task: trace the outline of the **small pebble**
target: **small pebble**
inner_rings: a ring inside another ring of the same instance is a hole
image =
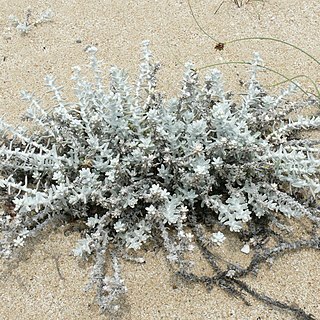
[[[247,244],[246,244],[242,247],[241,251],[242,253],[249,254],[250,252],[250,246]]]

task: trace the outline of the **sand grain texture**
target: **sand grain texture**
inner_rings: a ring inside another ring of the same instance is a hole
[[[235,43],[221,52],[214,50],[214,43],[199,30],[192,18],[186,0],[141,1],[65,0],[38,1],[34,0],[0,0],[1,11],[0,16],[0,112],[9,123],[21,124],[20,116],[27,106],[20,101],[19,91],[23,89],[35,92],[41,97],[49,101],[43,86],[43,79],[46,74],[53,73],[59,83],[64,85],[66,97],[72,98],[71,67],[87,63],[84,48],[90,44],[96,45],[99,50],[98,56],[105,61],[107,68],[113,64],[127,69],[133,80],[137,73],[140,54],[139,47],[142,40],[149,39],[154,56],[163,65],[159,74],[159,88],[170,96],[178,92],[178,86],[183,70],[181,63],[191,60],[199,67],[209,64],[231,60],[250,60],[254,51],[258,51],[267,65],[289,76],[305,73],[319,83],[320,78],[320,67],[314,62],[295,50],[277,43],[257,41]],[[79,235],[73,234],[66,238],[60,229],[45,237],[34,246],[30,255],[9,273],[1,260],[0,293],[0,320],[59,319],[109,319],[101,314],[94,302],[94,294],[82,291],[86,283],[90,265],[81,266],[70,253]],[[247,307],[218,288],[209,293],[200,285],[182,285],[173,290],[171,275],[162,252],[157,253],[146,253],[146,265],[134,265],[126,262],[123,266],[123,274],[128,287],[128,309],[124,319],[249,319],[293,319],[292,316],[250,299],[252,306]],[[271,36],[294,43],[319,58],[319,22],[320,2],[316,0],[300,1],[267,0],[263,2],[252,1],[239,9],[231,0],[224,3],[216,15],[213,14],[221,0],[191,1],[195,13],[203,27],[221,41],[248,36]],[[257,278],[248,277],[247,281],[256,289],[282,301],[296,303],[320,320],[320,290],[319,253],[313,250],[306,250],[282,257],[271,267],[263,266]],[[27,36],[22,37],[14,30],[8,30],[7,17],[12,14],[22,18],[29,6],[35,15],[50,7],[56,13],[53,22],[37,26]],[[227,89],[241,90],[238,81],[247,79],[247,68],[238,66],[222,66]],[[234,250],[241,261],[247,259],[240,252],[242,244],[230,240],[223,251]],[[261,78],[267,85],[281,79],[269,73],[262,73]],[[197,269],[209,272],[206,264],[200,261]],[[308,88],[310,83],[300,81]]]

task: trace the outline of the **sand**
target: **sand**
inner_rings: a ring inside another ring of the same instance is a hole
[[[85,46],[92,44],[98,48],[100,58],[104,60],[107,67],[114,65],[125,68],[133,80],[137,73],[140,51],[139,47],[142,40],[149,39],[154,56],[163,65],[159,74],[159,87],[170,96],[178,92],[184,63],[191,60],[198,67],[226,61],[250,60],[257,50],[267,65],[289,76],[305,74],[318,83],[320,79],[319,66],[300,52],[282,44],[269,41],[249,41],[230,44],[222,51],[214,50],[215,43],[202,33],[193,21],[186,0],[140,1],[66,0],[37,1],[33,0],[0,0],[1,11],[0,16],[0,113],[7,121],[16,125],[22,124],[20,117],[27,105],[21,102],[19,92],[24,89],[34,92],[41,98],[48,100],[43,84],[45,74],[52,73],[65,88],[65,97],[72,97],[71,67],[86,64]],[[90,264],[81,264],[71,255],[71,251],[80,235],[76,233],[66,237],[61,228],[40,238],[21,262],[10,272],[1,260],[0,293],[0,319],[6,320],[17,319],[109,319],[100,314],[92,292],[87,293],[82,290],[87,282]],[[245,306],[242,301],[229,296],[219,288],[215,288],[209,293],[200,285],[185,285],[173,286],[171,274],[162,251],[143,253],[147,263],[140,265],[124,262],[123,275],[128,288],[127,309],[124,319],[293,319],[292,315],[284,313],[251,299],[252,306]],[[239,9],[233,1],[224,1],[217,14],[213,14],[221,2],[221,0],[191,1],[194,12],[203,28],[221,42],[241,37],[256,36],[273,37],[293,43],[319,58],[319,21],[320,3],[316,0],[302,1],[298,0],[286,1],[279,0],[249,1]],[[286,302],[297,304],[320,320],[320,292],[319,253],[314,250],[304,250],[281,257],[271,266],[263,266],[257,277],[247,277],[246,281],[259,291]],[[26,36],[20,36],[14,29],[8,29],[7,17],[11,14],[23,18],[29,6],[34,17],[49,7],[56,13],[53,22],[37,26]],[[224,74],[226,87],[235,90],[243,90],[239,85],[239,80],[245,81],[248,73],[246,67],[230,65],[219,67]],[[245,263],[249,258],[239,252],[243,244],[232,237],[222,248],[222,253],[230,251],[238,262]],[[269,85],[282,79],[274,74],[262,72],[261,77],[264,84]],[[208,272],[208,266],[196,257],[199,271]],[[306,89],[311,89],[311,83],[301,78],[300,82]]]

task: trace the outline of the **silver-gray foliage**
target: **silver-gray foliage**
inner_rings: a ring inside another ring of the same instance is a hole
[[[25,35],[29,33],[32,28],[44,23],[52,21],[54,15],[51,9],[48,9],[42,12],[36,20],[32,21],[30,21],[31,16],[32,16],[30,7],[27,11],[26,16],[24,21],[20,21],[16,16],[12,15],[9,16],[9,22],[11,26],[16,28],[16,29],[21,35]]]
[[[0,244],[0,253],[6,257],[12,256],[14,250],[24,245],[25,239],[36,234],[52,221],[82,220],[87,224],[86,234],[74,250],[74,255],[86,258],[92,254],[95,258],[90,285],[96,285],[98,302],[102,309],[115,311],[119,308],[118,299],[127,291],[120,271],[119,258],[123,257],[140,263],[144,260],[129,254],[152,240],[160,239],[171,263],[187,266],[183,254],[193,248],[193,235],[189,228],[190,217],[195,214],[216,219],[219,232],[212,234],[211,242],[221,245],[225,237],[221,232],[227,228],[235,232],[241,231],[250,220],[281,213],[288,218],[305,216],[318,221],[318,213],[315,205],[320,189],[318,177],[320,161],[317,157],[319,150],[313,141],[299,138],[300,131],[320,128],[320,117],[290,119],[289,113],[303,105],[286,101],[286,96],[294,90],[292,86],[277,96],[267,95],[255,77],[261,61],[257,55],[254,60],[247,93],[240,102],[234,103],[231,99],[232,95],[224,92],[220,71],[212,70],[201,85],[193,65],[188,63],[183,77],[181,93],[178,97],[168,100],[157,90],[156,74],[160,64],[152,62],[147,40],[142,45],[143,56],[136,85],[131,85],[125,72],[115,67],[111,68],[109,89],[104,88],[102,62],[97,60],[95,47],[87,49],[95,81],[91,82],[82,77],[80,67],[74,67],[73,79],[75,83],[76,102],[65,102],[60,88],[52,76],[47,76],[45,81],[55,100],[55,107],[50,111],[45,111],[33,94],[23,91],[23,99],[31,104],[24,118],[34,122],[38,128],[30,133],[24,128],[15,129],[1,119],[0,130],[2,142],[0,150],[1,190],[14,205],[14,212],[5,211],[1,217],[2,238]],[[107,276],[105,268],[108,251],[111,255],[114,277]]]

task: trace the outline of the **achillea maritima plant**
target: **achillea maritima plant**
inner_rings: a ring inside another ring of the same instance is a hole
[[[318,176],[320,161],[317,157],[319,150],[314,141],[300,138],[301,130],[317,129],[320,125],[320,117],[290,119],[289,113],[307,104],[287,102],[286,96],[294,91],[293,87],[283,90],[279,96],[268,95],[257,81],[256,74],[261,62],[257,54],[254,59],[247,93],[239,104],[231,100],[232,95],[224,91],[220,71],[212,70],[201,85],[193,64],[187,63],[183,78],[181,92],[178,97],[168,100],[157,90],[156,74],[160,64],[152,62],[147,40],[142,47],[143,56],[137,83],[132,87],[125,72],[114,67],[110,69],[109,90],[105,87],[103,72],[94,47],[87,49],[95,81],[91,82],[82,77],[80,67],[74,67],[73,79],[75,83],[76,102],[65,102],[60,88],[51,75],[46,77],[46,84],[53,95],[56,104],[50,112],[44,111],[39,100],[29,93],[23,92],[23,99],[31,104],[24,117],[37,125],[37,130],[15,129],[1,120],[0,125],[1,142],[0,187],[6,201],[12,205],[12,211],[6,210],[1,215],[2,235],[0,253],[5,257],[11,257],[28,237],[33,237],[51,223],[79,220],[86,224],[86,232],[74,250],[75,255],[85,258],[92,255],[95,260],[91,275],[91,284],[96,286],[98,303],[103,310],[115,311],[119,309],[119,298],[127,291],[120,272],[119,257],[143,262],[130,253],[154,240],[166,250],[168,260],[178,266],[180,274],[192,281],[192,275],[185,276],[192,266],[184,256],[196,243],[201,245],[206,258],[210,257],[210,246],[223,243],[225,229],[242,234],[263,220],[267,225],[282,226],[277,217],[297,218],[305,216],[318,223],[317,201],[320,189]],[[246,290],[237,278],[251,271],[235,268],[220,273],[215,283],[234,292],[237,285]],[[114,277],[107,277],[105,267],[108,252],[113,260]],[[201,230],[201,224],[212,225],[216,231],[208,239]],[[210,259],[214,269],[219,269]]]
[[[27,11],[26,16],[24,21],[20,21],[16,16],[12,15],[9,16],[9,20],[10,26],[15,27],[16,30],[20,32],[21,35],[25,35],[29,33],[32,28],[44,23],[52,21],[54,15],[52,11],[53,10],[48,9],[42,12],[39,17],[38,19],[34,19],[34,21],[30,21],[32,15],[30,7]]]

